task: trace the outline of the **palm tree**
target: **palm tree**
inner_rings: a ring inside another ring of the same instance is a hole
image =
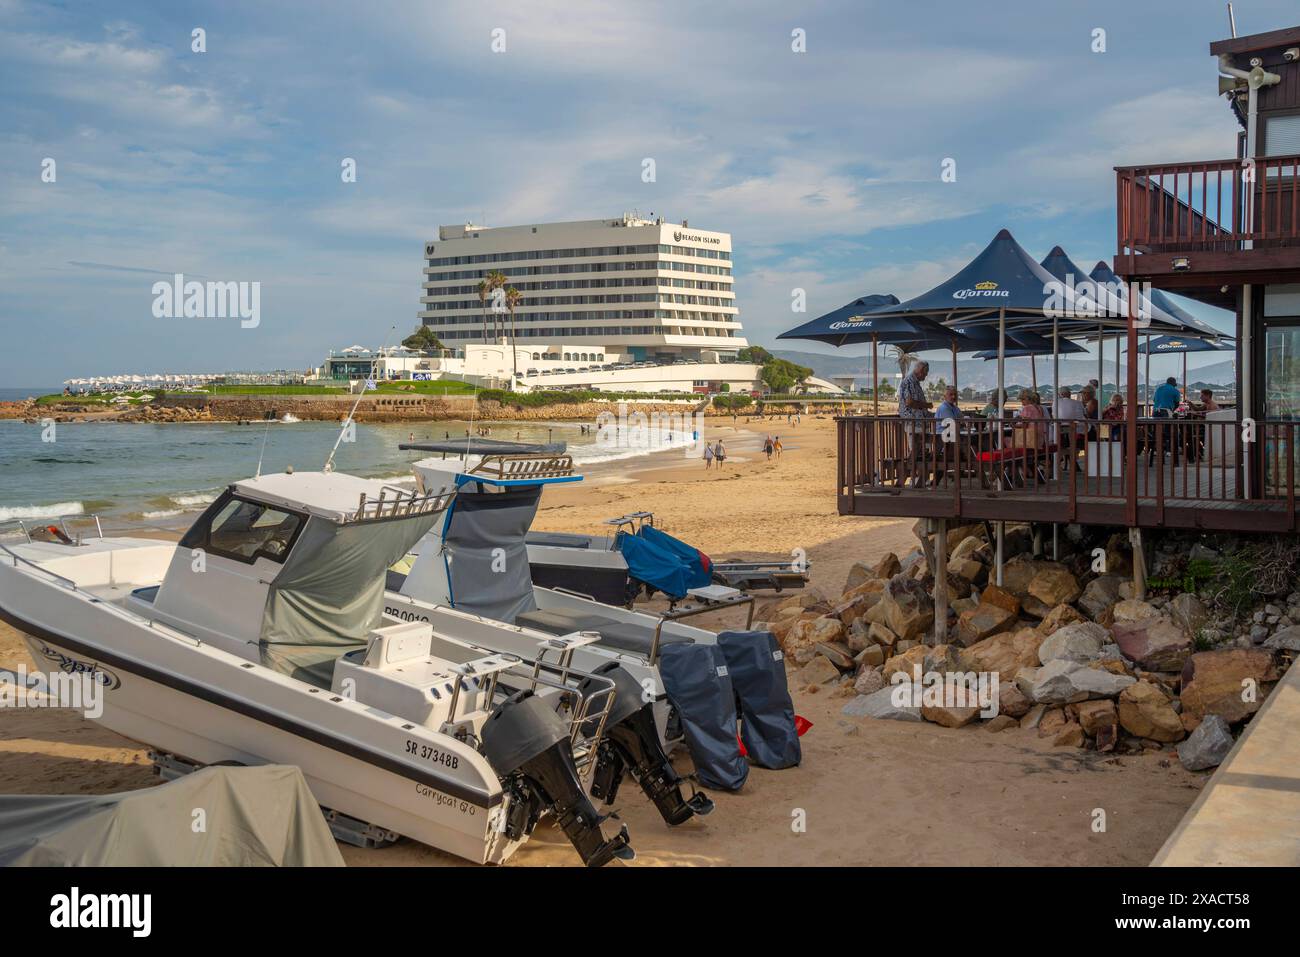
[[[888,348],[892,349],[901,374],[906,376],[913,363],[919,359],[917,355],[906,350],[899,346],[889,346]]]
[[[477,285],[477,289],[480,300],[482,316],[484,343],[488,343],[488,324],[486,303],[490,289],[486,280],[481,280]]]
[[[509,281],[505,275],[497,270],[493,270],[488,273],[486,279],[489,295],[494,294],[496,290],[504,288]],[[494,337],[499,339],[504,330],[502,322],[499,330],[497,312],[495,309],[492,324],[492,328]]]
[[[512,286],[506,290],[505,297],[510,317],[510,341],[512,353],[512,371],[511,390],[515,390],[518,373],[515,326],[515,309],[522,302],[523,296],[519,290]]]

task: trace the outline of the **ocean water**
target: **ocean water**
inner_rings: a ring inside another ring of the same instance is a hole
[[[321,469],[339,433],[338,423],[324,422],[119,424],[110,422],[57,423],[51,442],[40,425],[0,419],[0,521],[76,515],[126,519],[176,527],[215,498],[228,483],[255,475],[261,456],[262,472]],[[648,461],[647,456],[689,455],[693,436],[681,430],[670,432],[583,434],[575,422],[490,422],[491,438],[531,442],[564,441],[581,471],[627,471]],[[398,442],[464,437],[468,422],[357,424],[354,441],[341,443],[334,461],[337,471],[401,482],[411,478],[410,464],[424,455],[397,450]]]
[[[31,397],[37,397],[62,392],[62,386],[52,386],[48,387],[0,387],[0,402],[21,401]]]

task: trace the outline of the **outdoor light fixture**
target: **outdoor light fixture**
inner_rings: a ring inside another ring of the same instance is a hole
[[[1186,271],[1190,269],[1190,260],[1185,257],[1177,257],[1172,260],[1172,269],[1176,271]]]

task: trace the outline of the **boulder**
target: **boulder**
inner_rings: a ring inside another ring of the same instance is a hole
[[[1030,668],[1022,669],[1016,677],[1016,683],[1022,693],[1035,702],[1049,704],[1062,704],[1082,701],[1096,697],[1110,697],[1118,694],[1134,683],[1135,679],[1125,675],[1114,675],[1102,670],[1087,667],[1077,662],[1058,659],[1036,669]]]
[[[923,658],[923,674],[928,673],[947,674],[961,670],[957,648],[948,644],[943,644],[932,646],[926,646],[928,649]]]
[[[1167,614],[1182,628],[1189,639],[1194,642],[1197,636],[1209,621],[1209,612],[1204,603],[1193,593],[1180,593],[1170,600],[1166,609]]]
[[[1112,621],[1117,622],[1135,622],[1158,616],[1159,612],[1156,608],[1147,602],[1137,599],[1123,599],[1116,603],[1112,611]]]
[[[810,685],[820,685],[838,679],[841,671],[829,660],[820,654],[814,657],[811,661],[797,672],[795,676],[795,686],[804,687]]]
[[[1197,771],[1212,768],[1221,764],[1233,747],[1233,739],[1228,722],[1218,715],[1209,715],[1192,731],[1188,738],[1176,747],[1180,761],[1188,771]]]
[[[1109,625],[1112,619],[1111,608],[1120,601],[1119,589],[1122,579],[1117,575],[1102,575],[1090,582],[1084,589],[1077,602],[1080,609],[1091,619],[1104,625]]]
[[[914,674],[914,668],[919,667],[923,674],[926,654],[930,650],[928,646],[918,644],[901,653],[887,659],[883,667],[882,676],[887,683],[894,673],[902,671],[910,679]]]
[[[1005,714],[999,714],[994,717],[983,724],[984,730],[995,733],[1011,728],[1020,726],[1018,721],[1015,717]]]
[[[855,596],[834,606],[829,613],[832,617],[838,618],[847,628],[863,617],[868,609],[881,599],[879,593],[874,593]]]
[[[874,577],[880,579],[888,580],[899,574],[902,570],[902,565],[897,555],[893,552],[889,552],[881,558],[875,567],[874,572]]]
[[[879,690],[886,685],[879,671],[872,668],[864,668],[857,676],[853,685],[853,690],[860,695],[869,695]]]
[[[1038,653],[1041,637],[1033,629],[1025,628],[1015,632],[1004,632],[994,635],[964,649],[960,654],[961,671],[998,672],[1000,682],[1005,685],[1012,683],[1017,672],[1024,667],[1036,667],[1039,663]]]
[[[1044,615],[1059,604],[1073,602],[1081,595],[1081,589],[1075,576],[1065,567],[1049,567],[1038,571],[1026,586],[1027,595],[1045,606]]]
[[[1294,652],[1300,652],[1300,626],[1289,626],[1278,631],[1262,643],[1262,647],[1271,650],[1284,650]]]
[[[983,526],[979,524],[971,524],[947,529],[947,544],[950,555],[958,550],[966,541],[973,541],[976,547],[983,544]]]
[[[1128,732],[1136,736],[1162,742],[1175,742],[1181,740],[1185,733],[1178,714],[1165,694],[1155,685],[1145,680],[1132,683],[1120,693],[1118,701],[1118,713],[1120,725]]]
[[[922,705],[921,714],[924,719],[948,728],[956,728],[964,726],[975,721],[979,713],[979,709],[975,707],[952,707],[941,705]]]
[[[1256,712],[1279,675],[1271,651],[1260,648],[1236,648],[1228,650],[1200,652],[1189,656],[1182,672],[1181,699],[1184,710],[1194,716],[1202,718],[1216,713],[1230,723],[1236,723]]]
[[[1070,721],[1062,708],[1049,708],[1043,714],[1037,728],[1039,737],[1046,738],[1053,738],[1065,728]]]
[[[801,619],[795,622],[786,634],[783,641],[780,635],[774,632],[786,655],[798,662],[805,663],[810,660],[817,643],[841,642],[845,636],[845,630],[842,622],[835,618],[821,616],[810,619]]]
[[[1071,605],[1063,603],[1050,610],[1042,619],[1036,627],[1039,633],[1045,637],[1066,626],[1078,622],[1084,622],[1089,620]]]
[[[847,589],[841,596],[841,601],[848,601],[864,595],[874,595],[878,596],[883,590],[887,582],[881,579],[871,578],[851,589]]]
[[[1192,640],[1188,633],[1170,618],[1160,615],[1139,620],[1117,620],[1113,627],[1114,640],[1125,657],[1147,670],[1163,672],[1180,672],[1192,649]]]
[[[999,681],[998,690],[999,694],[998,709],[998,714],[1017,719],[1029,712],[1034,705],[1019,689],[1013,681]]]
[[[981,535],[968,535],[960,540],[950,551],[949,557],[950,561],[964,561],[970,559],[978,559],[987,550]]]
[[[1101,650],[1109,641],[1110,635],[1105,628],[1094,622],[1080,622],[1060,628],[1044,639],[1038,650],[1039,659],[1044,664],[1057,660],[1065,660],[1083,663],[1095,660],[1100,657]]]
[[[1048,567],[1054,567],[1064,570],[1064,566],[1057,563],[1037,562],[1025,556],[1018,556],[1005,562],[1003,569],[1003,579],[1001,587],[1022,599],[1028,592],[1028,587],[1033,578],[1042,570]]]
[[[1019,719],[1019,727],[1027,729],[1037,729],[1046,713],[1047,706],[1039,704],[1035,704]]]
[[[853,654],[845,643],[838,642],[817,642],[814,647],[823,656],[842,671],[852,670],[855,665]]]
[[[1013,617],[1020,613],[1020,600],[1011,591],[991,583],[985,587],[980,596],[980,603],[993,605],[1004,609],[1011,613]]]
[[[967,583],[977,584],[984,579],[987,574],[987,568],[981,561],[971,558],[950,562],[950,571]]]
[[[877,607],[883,608],[884,622],[900,639],[915,640],[926,634],[934,625],[934,607],[932,599],[921,583],[901,576],[896,576],[890,580]]]
[[[1015,624],[1016,618],[1014,613],[998,605],[982,602],[973,610],[961,613],[958,619],[956,632],[957,640],[961,645],[969,647],[996,633],[1005,631]]]
[[[874,645],[869,636],[869,625],[861,620],[857,620],[849,626],[845,637],[845,641],[851,651],[856,655],[868,647]]]
[[[1078,703],[1075,707],[1076,717],[1086,733],[1095,737],[1102,730],[1115,727],[1118,719],[1115,703],[1110,699],[1096,699]]]
[[[884,649],[880,646],[874,644],[865,648],[855,656],[854,660],[857,664],[872,667],[883,665],[885,658]]]
[[[885,625],[873,622],[868,629],[868,637],[871,642],[884,648],[888,656],[898,640],[898,636]]]
[[[922,721],[921,710],[919,706],[914,707],[903,698],[904,704],[896,705],[893,701],[895,688],[890,685],[872,693],[858,696],[847,703],[841,710],[842,714],[855,717],[868,717],[887,720]]]
[[[1084,746],[1086,739],[1083,729],[1078,722],[1069,721],[1058,731],[1053,740],[1053,745],[1057,747],[1072,747],[1079,748]]]
[[[851,566],[847,576],[843,590],[846,594],[867,581],[876,577],[875,568],[859,560]]]

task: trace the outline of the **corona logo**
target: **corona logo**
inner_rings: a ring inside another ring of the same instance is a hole
[[[998,285],[996,282],[987,280],[975,284],[975,288],[979,290],[992,290],[997,289]]]

